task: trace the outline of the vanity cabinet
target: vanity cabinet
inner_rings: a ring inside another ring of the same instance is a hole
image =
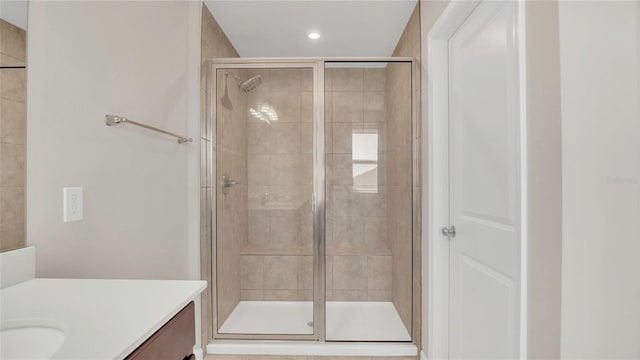
[[[126,358],[128,360],[176,360],[193,359],[193,348],[195,344],[195,320],[194,303],[192,301],[163,326]]]

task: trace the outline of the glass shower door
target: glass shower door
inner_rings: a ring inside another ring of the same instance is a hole
[[[214,134],[216,141],[212,178],[217,182],[214,205],[216,239],[214,243],[216,291],[214,300],[217,316],[214,323],[218,337],[251,336],[258,338],[299,337],[305,338],[314,337],[314,270],[312,193],[313,189],[313,169],[314,71],[312,67],[272,67],[268,65],[226,64],[213,66],[216,86]]]
[[[327,129],[326,152],[327,181],[326,248],[326,341],[411,341],[413,321],[413,173],[412,62],[407,60],[387,62],[326,62],[325,77],[325,124]]]

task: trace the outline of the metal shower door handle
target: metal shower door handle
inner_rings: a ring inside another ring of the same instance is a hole
[[[229,191],[232,186],[240,184],[240,182],[238,181],[232,180],[229,175],[225,173],[222,178],[222,186],[223,186],[222,190],[223,194],[227,195]]]

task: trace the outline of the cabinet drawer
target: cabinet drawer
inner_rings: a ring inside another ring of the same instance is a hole
[[[128,360],[182,360],[189,356],[192,352],[195,344],[195,319],[194,304],[192,301],[126,358]]]

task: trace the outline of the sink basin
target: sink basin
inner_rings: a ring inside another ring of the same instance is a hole
[[[59,323],[51,320],[30,320],[18,320],[3,322],[1,326],[0,335],[0,359],[49,359],[64,345],[65,333]]]

